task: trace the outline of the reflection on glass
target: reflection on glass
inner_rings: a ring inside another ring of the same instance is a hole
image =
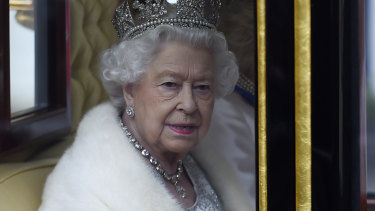
[[[256,210],[256,164],[255,159],[256,153],[254,119],[255,119],[254,104],[255,55],[256,50],[255,27],[255,0],[221,0],[222,6],[220,14],[220,23],[218,27],[219,31],[223,32],[227,40],[229,48],[235,55],[239,66],[240,78],[235,88],[235,92],[228,96],[215,102],[215,106],[211,124],[211,130],[216,132],[207,134],[207,143],[216,146],[218,150],[222,150],[221,153],[233,167],[234,173],[239,179],[244,190],[244,195],[248,200],[248,210]],[[228,140],[231,140],[229,144]]]
[[[34,13],[31,0],[22,0],[20,1],[10,1],[9,21],[10,35],[10,73],[11,105],[11,113],[12,117],[22,114],[31,110],[35,107],[35,43],[34,20]]]
[[[368,193],[375,194],[375,38],[375,15],[373,12],[375,9],[375,2],[371,0],[366,1],[366,38],[367,46],[366,44],[367,52],[367,59],[366,57],[367,65],[367,141],[367,158],[368,172],[367,179],[368,177],[367,185]]]

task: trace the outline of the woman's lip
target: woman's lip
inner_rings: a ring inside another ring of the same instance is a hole
[[[186,127],[195,127],[195,124],[187,123],[181,123],[179,124],[170,124],[171,126]]]
[[[171,124],[167,126],[173,131],[179,134],[187,135],[191,134],[195,131],[197,127],[195,125],[191,124]],[[182,128],[183,127],[185,128]]]

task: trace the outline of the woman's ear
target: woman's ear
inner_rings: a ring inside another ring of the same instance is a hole
[[[134,106],[134,84],[126,84],[128,85],[123,86],[122,91],[123,91],[123,95],[126,105],[130,106]]]

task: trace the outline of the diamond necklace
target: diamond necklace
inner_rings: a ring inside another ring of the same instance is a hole
[[[182,160],[179,160],[177,170],[175,174],[171,174],[164,170],[158,162],[156,158],[155,158],[139,143],[128,129],[128,127],[123,123],[121,116],[120,119],[120,125],[123,132],[136,149],[140,152],[142,156],[148,159],[151,164],[162,177],[173,184],[176,190],[176,191],[181,198],[186,198],[187,196],[186,190],[181,186],[179,185],[178,184],[181,178],[183,171]]]

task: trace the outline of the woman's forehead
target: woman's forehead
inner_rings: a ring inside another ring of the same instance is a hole
[[[155,57],[149,68],[153,73],[153,75],[168,76],[176,76],[190,74],[198,75],[202,77],[213,77],[214,71],[214,65],[212,57],[210,53],[206,49],[202,48],[197,48],[186,45],[180,44],[171,44],[164,47]]]
[[[207,48],[202,47],[192,46],[190,44],[175,42],[169,42],[171,43],[167,43],[163,44],[160,50],[155,56],[155,59],[162,58],[172,60],[179,59],[183,59],[187,57],[188,55],[188,58],[192,57],[196,60],[196,57],[201,57],[203,56],[202,60],[206,60],[207,58],[211,59],[212,56],[210,52]]]

